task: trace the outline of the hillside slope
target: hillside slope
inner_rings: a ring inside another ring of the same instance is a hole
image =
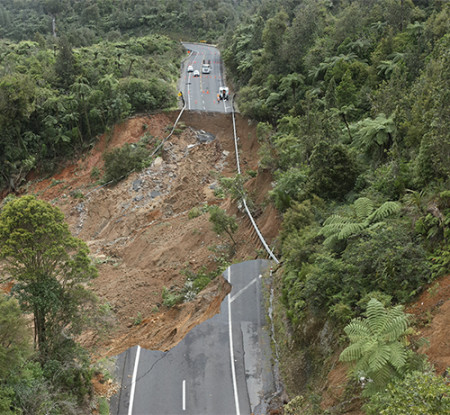
[[[90,339],[88,334],[84,336],[84,344],[102,346],[97,353],[115,355],[136,344],[153,349],[166,350],[178,343],[192,327],[218,312],[221,301],[228,292],[227,284],[221,277],[214,280],[198,298],[191,302],[168,309],[161,304],[163,287],[170,289],[183,287],[185,277],[180,271],[187,269],[197,272],[204,264],[210,270],[214,268],[213,253],[207,248],[224,243],[224,239],[214,233],[207,213],[193,219],[188,218],[189,209],[207,204],[217,204],[238,217],[239,228],[237,240],[245,241],[238,246],[237,258],[255,257],[260,247],[246,219],[229,200],[216,198],[212,189],[218,174],[228,176],[235,173],[235,161],[231,119],[225,115],[185,114],[182,120],[188,127],[165,143],[162,158],[157,158],[149,168],[139,173],[134,173],[115,186],[99,187],[91,176],[93,169],[101,169],[103,164],[102,153],[125,143],[137,142],[144,133],[162,139],[178,113],[166,113],[133,118],[115,127],[109,137],[103,136],[92,151],[74,165],[67,166],[57,176],[30,184],[28,190],[60,207],[65,214],[73,233],[88,243],[91,253],[99,268],[99,276],[92,288],[113,311],[115,318],[115,331],[107,335],[106,339]],[[243,169],[257,170],[257,142],[254,129],[246,119],[238,118],[238,123]],[[279,225],[275,210],[268,208],[261,214],[262,231],[271,239],[276,236]],[[251,180],[258,191],[258,201],[262,202],[271,185],[270,177],[263,174]],[[201,128],[217,137],[213,142],[202,144],[197,140],[197,132]]]

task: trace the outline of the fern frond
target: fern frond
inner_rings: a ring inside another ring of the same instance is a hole
[[[362,356],[363,352],[363,342],[357,342],[359,343],[354,343],[350,345],[345,349],[341,352],[339,359],[340,361],[347,362],[353,361],[358,359]]]
[[[377,372],[381,370],[387,363],[391,356],[390,347],[387,345],[380,345],[379,347],[374,348],[373,352],[369,357],[369,363],[371,370]]]
[[[326,248],[331,249],[335,243],[336,243],[338,239],[336,235],[334,234],[324,240],[323,244]]]
[[[319,232],[320,235],[329,236],[339,233],[342,228],[347,224],[343,222],[341,223],[331,223],[324,226],[323,227]]]
[[[402,344],[398,342],[394,342],[389,345],[390,349],[390,354],[389,363],[398,371],[400,371],[406,363],[407,357],[406,349],[405,348]]]
[[[368,304],[366,313],[367,317],[367,323],[374,336],[378,338],[385,337],[388,331],[393,318],[397,315],[396,314],[392,314],[392,310],[387,311],[382,303],[375,299],[371,299]]]
[[[347,239],[351,236],[359,234],[365,227],[365,223],[349,223],[345,224],[337,235],[338,239],[343,240]]]
[[[383,335],[384,339],[389,342],[397,340],[401,337],[404,336],[405,332],[408,327],[408,322],[404,315],[402,316],[397,316],[395,317],[389,316],[386,323],[382,329],[379,333]]]
[[[332,214],[334,215],[330,215],[324,222],[323,225],[324,227],[328,225],[335,224],[344,224],[349,222],[349,219],[345,217],[336,214]]]
[[[399,202],[387,201],[374,211],[372,212],[368,218],[369,222],[377,222],[400,211],[401,209],[401,205]]]
[[[363,197],[361,197],[355,201],[353,205],[355,210],[356,215],[358,219],[363,220],[369,216],[373,211],[374,210],[374,206],[373,202],[369,198]]]
[[[359,319],[353,319],[345,328],[344,330],[347,335],[350,339],[352,342],[353,340],[351,339],[356,339],[360,337],[365,338],[370,337],[372,333],[371,332],[367,324],[367,322]]]
[[[368,372],[367,375],[373,381],[367,383],[364,391],[363,392],[363,396],[370,396],[384,389],[385,387],[396,375],[395,371],[388,365],[384,365],[379,371],[373,372]]]

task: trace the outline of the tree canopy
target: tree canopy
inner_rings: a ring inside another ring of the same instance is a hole
[[[91,263],[87,246],[84,242],[72,236],[61,211],[45,202],[38,200],[33,196],[24,196],[8,203],[0,212],[0,258],[5,261],[5,270],[9,279],[15,283],[13,290],[19,301],[23,310],[34,314],[35,339],[40,352],[43,357],[57,353],[61,344],[68,336],[80,334],[83,310],[79,307],[92,297],[83,285],[96,276],[96,269]]]

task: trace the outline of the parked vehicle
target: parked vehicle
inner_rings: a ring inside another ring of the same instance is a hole
[[[206,60],[203,60],[202,69],[202,73],[205,74],[209,74],[211,71],[210,61],[211,63],[210,59],[207,64],[205,61]]]
[[[218,99],[219,100],[228,100],[229,98],[229,88],[224,86],[219,88]]]

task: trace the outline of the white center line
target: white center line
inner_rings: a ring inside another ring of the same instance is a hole
[[[135,364],[133,372],[131,385],[130,400],[128,410],[128,415],[132,415],[134,399],[135,392],[136,380],[139,362],[140,352],[141,348],[138,344],[137,349],[135,361]]]
[[[255,278],[251,281],[243,288],[231,297],[230,303],[236,300],[243,292],[253,284],[256,282],[257,282],[257,278]]]
[[[230,295],[228,295],[228,314],[229,332],[230,354],[232,377],[234,394],[236,411],[236,415],[240,415],[239,401],[238,394],[236,377],[235,368],[234,354],[233,345],[232,326],[231,311],[231,302]],[[229,266],[228,271],[228,281],[231,285],[231,271]]]
[[[186,409],[186,380],[183,380],[182,385],[182,410],[185,411]]]

